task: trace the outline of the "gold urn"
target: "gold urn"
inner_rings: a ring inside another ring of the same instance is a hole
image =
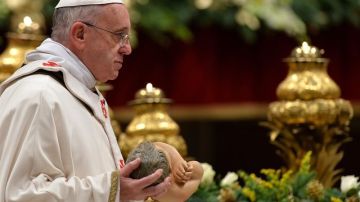
[[[295,48],[292,52],[290,57],[283,60],[288,64],[289,68],[288,74],[284,81],[281,82],[277,89],[277,94],[279,101],[272,102],[269,107],[268,114],[268,122],[263,124],[271,129],[270,137],[271,143],[278,147],[278,154],[283,157],[289,169],[297,169],[302,158],[306,152],[311,150],[313,155],[313,160],[312,165],[317,172],[319,180],[326,186],[330,187],[338,180],[341,169],[335,168],[344,155],[339,146],[351,139],[348,135],[349,123],[353,115],[353,110],[349,101],[340,98],[341,93],[339,88],[335,82],[330,78],[327,72],[328,59],[322,57],[323,51],[303,41],[302,46]]]
[[[42,34],[44,27],[44,19],[41,13],[38,13],[30,10],[26,12],[20,9],[10,7],[14,10],[14,14],[11,19],[11,30],[7,34],[8,45],[0,57],[0,83],[7,79],[11,75],[19,68],[23,65],[25,55],[30,51],[34,50],[46,37]],[[36,4],[38,8],[42,7],[42,4]],[[15,4],[11,6],[15,6]]]
[[[146,140],[149,141],[158,141],[167,143],[175,147],[183,157],[187,155],[187,149],[186,144],[183,138],[179,133],[179,127],[177,123],[173,121],[167,112],[168,105],[172,101],[165,97],[162,90],[154,87],[149,83],[145,88],[138,91],[135,96],[135,100],[131,101],[130,104],[134,108],[136,115],[127,127],[125,134],[120,135],[119,144],[123,154],[126,157],[130,151],[140,143]]]
[[[26,53],[33,50],[41,43],[44,38],[43,36],[39,35],[20,33],[8,33],[7,35],[8,41],[9,39],[8,45],[0,57],[0,84],[5,80],[11,75],[20,67],[21,67],[24,62],[24,57]]]
[[[9,31],[7,34],[7,38],[8,44],[6,48],[0,57],[0,83],[6,79],[21,66],[24,62],[24,58],[27,52],[35,49],[46,37],[42,34],[45,30],[45,19],[42,13],[42,9],[44,4],[44,0],[21,1],[13,0],[4,0],[4,2],[11,12]]]
[[[348,125],[353,113],[351,105],[349,102],[340,98],[340,90],[336,83],[330,78],[327,72],[328,59],[321,57],[323,51],[311,46],[304,42],[302,46],[294,49],[290,58],[285,59],[289,67],[289,71],[287,76],[283,82],[281,82],[277,89],[277,95],[280,101],[271,103],[269,109],[269,119],[288,124],[310,124],[316,126],[322,126],[332,124]]]

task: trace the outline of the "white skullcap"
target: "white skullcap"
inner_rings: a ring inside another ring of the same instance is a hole
[[[105,4],[116,3],[121,4],[124,2],[121,0],[60,0],[56,7],[54,8],[71,7],[77,6],[92,5],[96,5]]]

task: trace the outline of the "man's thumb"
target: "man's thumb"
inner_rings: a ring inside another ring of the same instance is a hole
[[[120,171],[120,175],[124,177],[129,177],[132,172],[137,168],[138,168],[141,162],[140,158],[136,158],[136,159],[126,164]]]

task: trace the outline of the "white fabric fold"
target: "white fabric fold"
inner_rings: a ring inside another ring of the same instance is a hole
[[[96,80],[90,71],[78,58],[78,57],[67,48],[61,44],[49,38],[44,40],[40,46],[33,51],[27,54],[25,59],[25,63],[27,64],[34,61],[43,60],[48,60],[53,61],[59,64],[69,72],[73,76],[86,86],[86,87],[93,90],[96,84]]]

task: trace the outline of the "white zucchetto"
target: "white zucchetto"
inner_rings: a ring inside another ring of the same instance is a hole
[[[107,4],[114,3],[123,4],[123,1],[121,0],[60,0],[58,4],[57,4],[55,8],[70,7],[79,6],[92,5],[96,5]]]

